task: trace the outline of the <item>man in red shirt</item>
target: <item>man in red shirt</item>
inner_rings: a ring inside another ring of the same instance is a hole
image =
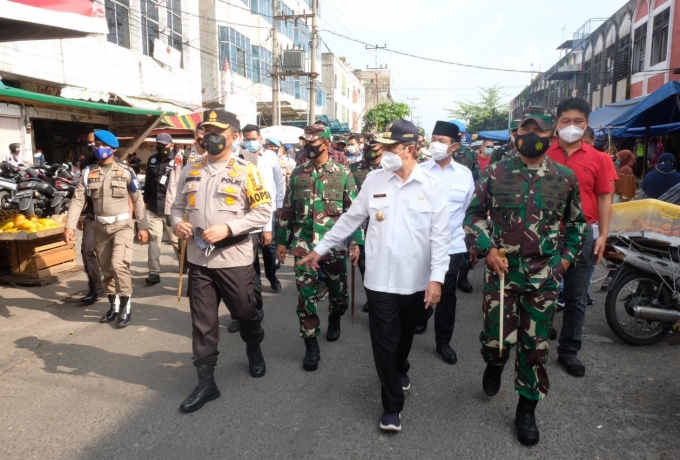
[[[568,98],[559,103],[557,109],[557,122],[558,138],[548,150],[547,155],[553,160],[572,169],[578,179],[581,195],[583,211],[588,223],[588,228],[582,251],[576,262],[566,273],[564,279],[564,298],[565,304],[562,330],[559,338],[558,361],[570,375],[580,377],[585,375],[585,366],[576,358],[582,344],[582,330],[585,317],[587,292],[593,267],[599,263],[604,251],[610,221],[613,189],[612,181],[619,180],[608,155],[593,148],[581,140],[588,125],[588,117],[590,113],[590,106],[586,100],[581,98]]]
[[[477,156],[480,167],[480,171],[483,172],[491,163],[493,159],[494,147],[493,141],[489,140],[484,140],[481,145],[479,153]]]

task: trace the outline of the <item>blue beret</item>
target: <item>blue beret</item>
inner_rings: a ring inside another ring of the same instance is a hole
[[[108,131],[104,130],[97,130],[94,132],[95,138],[96,138],[103,143],[113,148],[118,148],[120,144],[118,140],[114,134]]]

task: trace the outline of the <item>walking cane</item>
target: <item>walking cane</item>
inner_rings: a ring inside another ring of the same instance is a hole
[[[503,351],[504,313],[504,293],[505,289],[504,272],[500,272],[500,295],[499,328],[499,357],[502,357]],[[504,265],[505,265],[506,255],[506,249],[502,247],[499,251]]]
[[[352,283],[351,292],[351,319],[352,323],[354,323],[355,317],[355,275],[356,269],[355,265],[351,262],[351,258],[350,260],[351,266],[351,279]]]
[[[182,301],[181,300],[183,279],[184,267],[186,253],[187,239],[182,237],[180,245],[179,275],[178,294],[178,302]],[[183,221],[184,223],[188,222],[189,213],[185,211],[183,215]]]

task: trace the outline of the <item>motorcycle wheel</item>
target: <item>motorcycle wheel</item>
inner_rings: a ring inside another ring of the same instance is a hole
[[[0,210],[7,210],[11,208],[12,198],[11,194],[7,191],[3,190],[4,191],[0,191]]]
[[[59,215],[63,213],[68,212],[71,202],[71,200],[67,198],[64,198],[58,205],[53,208],[53,214],[55,215]]]
[[[672,324],[662,322],[653,322],[635,317],[628,313],[634,306],[646,306],[658,308],[664,308],[669,305],[671,301],[670,296],[661,279],[640,273],[631,273],[616,283],[607,296],[605,306],[606,319],[609,326],[616,336],[622,340],[632,345],[641,346],[654,344],[667,335]]]

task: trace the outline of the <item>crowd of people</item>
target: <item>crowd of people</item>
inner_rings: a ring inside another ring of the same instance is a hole
[[[540,442],[535,410],[550,388],[546,364],[550,340],[558,339],[558,363],[573,377],[584,377],[587,368],[579,358],[591,274],[604,252],[613,200],[634,198],[634,158],[629,150],[615,153],[619,169],[609,154],[593,148],[594,133],[588,128],[589,104],[581,98],[561,100],[555,113],[540,107],[528,107],[512,125],[510,141],[499,148],[485,140],[468,148],[457,123],[437,121],[427,141],[424,130],[405,120],[394,120],[380,133],[333,138],[329,126],[314,124],[306,127],[298,148],[262,134],[256,125],[242,126],[235,114],[222,110],[206,110],[195,132],[195,143],[188,155],[174,154],[172,137],[164,133],[156,137],[156,153],[148,159],[143,189],[132,166],[114,162],[118,139],[106,130],[91,134],[92,161],[85,163],[64,230],[67,241],[75,239],[75,228],[83,230],[83,257],[91,288],[83,302],[91,304],[106,293],[110,305],[101,322],[117,321],[121,328],[130,323],[132,286],[129,270],[135,233],[142,244],[149,242],[147,284],[160,283],[160,242],[166,234],[180,260],[186,244],[187,293],[192,317],[192,349],[199,384],[180,405],[181,412],[193,412],[221,395],[213,376],[219,352],[218,305],[223,301],[232,316],[229,332],[238,332],[245,343],[251,377],[264,377],[266,366],[260,343],[264,340],[261,270],[258,253],[262,251],[264,275],[275,293],[283,288],[275,272],[292,261],[298,298],[299,335],[304,343],[303,369],[311,372],[319,370],[322,328],[329,343],[340,339],[342,318],[349,306],[348,264],[359,266],[367,301],[363,308],[368,314],[375,367],[380,381],[383,412],[378,425],[385,431],[400,431],[405,392],[411,388],[408,357],[415,334],[425,332],[434,313],[435,349],[444,363],[455,365],[458,357],[451,345],[456,319],[457,291],[474,292],[466,273],[484,257],[484,284],[480,299],[484,318],[480,333],[481,353],[486,365],[481,388],[490,398],[499,392],[505,366],[513,353],[514,379],[519,398],[515,416],[518,440],[528,446]],[[665,180],[650,179],[649,195],[656,194],[659,183],[679,183],[680,174],[668,172],[664,155],[659,156],[657,169]],[[564,318],[559,334],[552,326],[561,290]],[[318,305],[327,297],[330,305],[328,318],[322,318]]]

